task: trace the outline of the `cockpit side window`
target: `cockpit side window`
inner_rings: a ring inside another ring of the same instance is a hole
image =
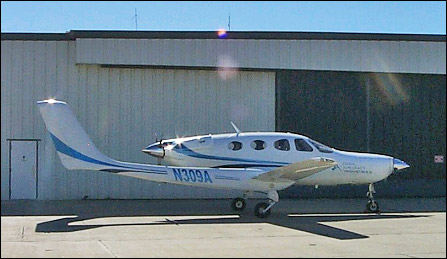
[[[264,141],[260,140],[256,140],[251,143],[251,147],[256,150],[262,150],[266,148],[266,143]]]
[[[240,150],[242,147],[242,143],[237,141],[232,141],[234,142],[230,142],[228,146],[229,148],[230,149],[234,151]]]
[[[333,153],[333,149],[320,143],[316,141],[312,140],[309,139],[309,140],[320,152],[325,153]]]
[[[286,139],[281,139],[274,142],[274,147],[279,150],[285,151],[289,151],[290,149],[290,145],[288,140]]]
[[[303,139],[295,139],[294,142],[295,142],[296,150],[300,151],[311,152],[313,151],[313,148]]]

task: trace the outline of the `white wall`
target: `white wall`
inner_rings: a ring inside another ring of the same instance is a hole
[[[145,163],[156,162],[140,150],[154,141],[156,132],[166,138],[178,135],[192,135],[233,131],[229,121],[234,121],[240,129],[247,131],[272,131],[275,127],[275,77],[273,72],[229,72],[223,75],[217,71],[187,70],[102,68],[96,65],[76,65],[76,41],[1,41],[2,64],[1,69],[1,188],[2,200],[8,199],[9,186],[8,147],[6,138],[37,138],[42,140],[39,144],[39,176],[38,181],[39,199],[79,199],[86,195],[90,198],[148,198],[231,197],[231,192],[153,183],[141,180],[100,172],[68,171],[63,168],[48,137],[45,127],[35,104],[39,100],[51,97],[67,101],[100,150],[115,159]]]

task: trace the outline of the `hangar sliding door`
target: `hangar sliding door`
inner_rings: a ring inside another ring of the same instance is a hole
[[[446,153],[446,75],[389,73],[372,73],[329,71],[298,71],[278,71],[276,79],[276,130],[296,132],[306,135],[332,147],[343,150],[379,153],[397,157],[410,164],[410,168],[406,169],[404,174],[390,176],[402,179],[445,179],[445,163],[436,162],[436,157],[444,157]]]

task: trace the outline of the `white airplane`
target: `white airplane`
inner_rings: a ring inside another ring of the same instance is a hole
[[[246,198],[254,192],[266,194],[269,202],[259,202],[255,208],[255,216],[262,218],[268,217],[274,204],[279,201],[278,190],[282,190],[294,185],[316,185],[369,184],[367,210],[371,212],[379,212],[378,202],[373,199],[374,188],[373,183],[383,180],[395,171],[410,167],[405,162],[392,157],[383,155],[340,151],[326,146],[302,135],[287,133],[243,133],[232,123],[237,133],[229,134],[208,135],[162,140],[145,148],[143,152],[165,160],[174,166],[168,166],[132,163],[114,160],[101,153],[95,146],[65,102],[51,99],[37,102],[44,121],[63,165],[70,170],[99,170],[152,181],[201,187],[240,190],[245,193],[232,201],[232,210],[241,211],[246,207]]]

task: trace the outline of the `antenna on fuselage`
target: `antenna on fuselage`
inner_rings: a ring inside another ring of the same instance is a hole
[[[230,122],[233,127],[235,130],[237,134],[237,135],[242,132],[240,130],[232,121]]]

